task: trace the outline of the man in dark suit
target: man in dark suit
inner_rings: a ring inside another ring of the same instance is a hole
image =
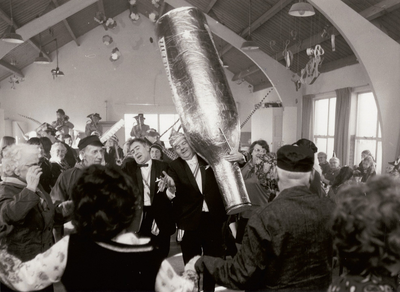
[[[167,196],[164,190],[159,190],[156,180],[161,177],[168,168],[168,164],[161,161],[150,159],[149,147],[148,143],[143,139],[139,138],[135,138],[130,142],[129,151],[132,157],[125,159],[121,167],[134,181],[138,187],[142,198],[140,208],[143,212],[138,212],[143,220],[134,220],[140,224],[131,228],[138,230],[139,236],[147,237],[151,237],[158,246],[165,257],[168,255],[170,246],[170,237],[176,230],[175,224],[172,211],[172,204],[170,200]]]
[[[175,183],[176,191],[174,194],[173,202],[174,212],[178,227],[178,239],[182,239],[181,246],[185,265],[192,257],[198,255],[210,255],[218,257],[222,257],[224,252],[223,248],[222,227],[223,223],[227,219],[223,202],[213,171],[202,158],[198,156],[190,146],[182,133],[174,133],[170,139],[170,143],[179,157],[170,163],[170,167],[168,174]],[[204,291],[214,290],[215,284],[212,278],[205,274],[203,281],[203,287]],[[167,195],[172,196],[170,189]]]

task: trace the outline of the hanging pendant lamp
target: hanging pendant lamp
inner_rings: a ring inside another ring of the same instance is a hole
[[[51,62],[45,57],[44,56],[42,50],[42,44],[41,33],[39,33],[40,41],[40,50],[39,55],[34,61],[35,64],[48,64]]]
[[[9,43],[16,44],[20,44],[24,42],[24,41],[20,35],[16,33],[13,22],[12,5],[11,0],[10,1],[10,8],[11,20],[11,24],[8,26],[3,35],[1,38],[2,41]]]
[[[249,0],[249,33],[248,38],[247,36],[245,43],[244,41],[241,47],[241,50],[254,50],[259,49],[259,46],[252,40],[251,35],[251,0]]]
[[[57,65],[56,69],[52,69],[51,72],[53,76],[53,80],[54,79],[57,77],[63,77],[64,75],[64,73],[59,69],[58,56],[58,43],[57,39],[55,39],[56,43],[56,51]]]
[[[315,15],[315,12],[313,7],[311,4],[304,2],[301,1],[292,5],[289,11],[289,15],[297,17],[306,17]]]

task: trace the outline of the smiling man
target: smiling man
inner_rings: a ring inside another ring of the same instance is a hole
[[[141,217],[136,219],[132,227],[133,231],[138,231],[139,236],[146,237],[151,237],[158,246],[164,257],[168,256],[170,245],[170,236],[176,231],[172,210],[172,205],[164,189],[160,190],[156,181],[168,170],[168,165],[164,162],[156,160],[152,160],[150,156],[150,147],[146,140],[139,138],[135,138],[130,141],[129,152],[131,157],[125,159],[121,166],[122,170],[129,175],[137,186],[142,197],[140,208],[143,212],[138,212]]]

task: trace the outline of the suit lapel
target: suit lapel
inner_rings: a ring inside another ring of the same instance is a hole
[[[196,181],[196,180],[188,164],[185,160],[183,160],[184,168],[188,177],[189,180],[193,187],[199,191],[201,193]]]
[[[152,160],[152,163],[150,177],[150,195],[151,203],[153,203],[153,201],[155,193],[155,187],[156,173],[156,169],[157,165],[155,160]]]
[[[136,175],[137,181],[141,196],[142,196],[142,201],[144,201],[144,189],[143,180],[141,172],[140,167],[136,166]]]
[[[203,194],[204,194],[206,186],[206,176],[205,163],[198,155],[198,159],[200,171],[202,182],[202,186]]]

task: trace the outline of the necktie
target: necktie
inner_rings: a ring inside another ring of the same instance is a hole
[[[138,167],[148,167],[148,164],[138,164]]]

